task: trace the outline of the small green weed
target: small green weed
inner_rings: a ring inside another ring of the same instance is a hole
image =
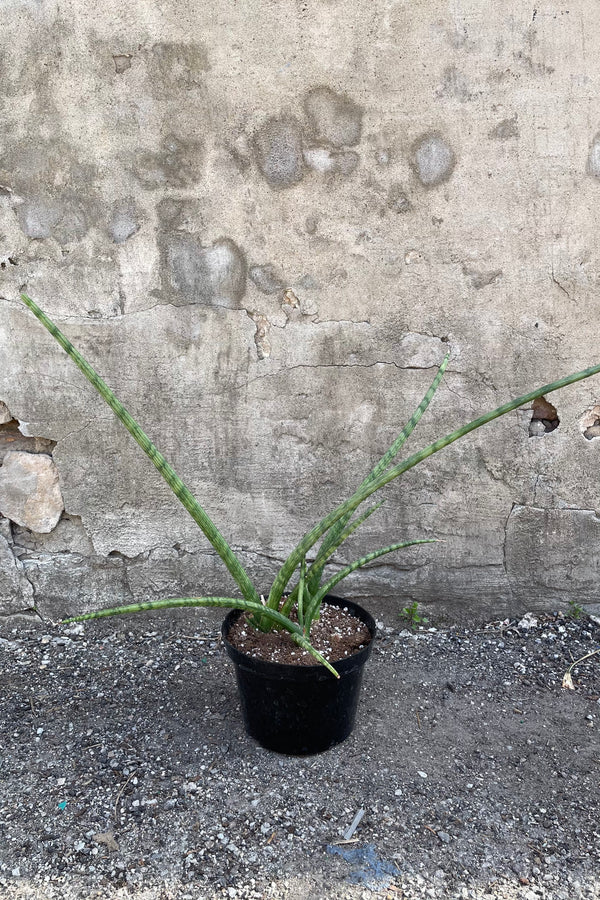
[[[426,625],[429,621],[428,619],[420,614],[418,608],[418,604],[416,601],[402,609],[400,615],[401,619],[407,623],[410,629],[414,631],[417,627]]]
[[[576,601],[572,600],[568,601],[568,606],[566,616],[571,619],[577,619],[581,618],[585,611]]]

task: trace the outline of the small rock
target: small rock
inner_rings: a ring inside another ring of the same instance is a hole
[[[538,623],[537,618],[530,613],[526,613],[518,623],[518,628],[526,630],[532,628],[537,627]]]
[[[44,454],[34,454],[21,451],[9,451],[0,470],[0,512],[12,521],[37,533],[48,533],[54,529],[60,519],[64,506],[59,484],[59,476],[58,471],[51,457]]]
[[[428,776],[426,772],[422,771],[418,771],[417,773],[421,778],[426,779]]]
[[[92,840],[107,847],[111,851],[118,852],[119,848],[112,831],[108,831],[103,833],[96,833],[92,836]]]
[[[444,831],[438,831],[437,834],[438,837],[442,842],[447,844],[450,843],[451,839],[450,835]]]

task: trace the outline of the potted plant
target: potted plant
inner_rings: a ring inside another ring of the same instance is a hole
[[[363,667],[369,654],[376,628],[372,617],[359,607],[330,596],[339,583],[355,570],[384,555],[417,544],[433,543],[435,538],[395,542],[360,558],[326,579],[325,566],[339,547],[381,506],[380,501],[360,512],[359,507],[386,485],[437,452],[481,426],[548,393],[599,373],[600,365],[576,373],[533,390],[481,416],[398,463],[393,462],[430,403],[440,383],[450,357],[446,355],[428,391],[394,442],[352,495],[307,531],[278,571],[266,598],[254,585],[236,555],[210,517],[108,386],[32,299],[22,293],[22,300],[65,350],[139,444],[218,553],[240,589],[241,597],[217,596],[167,599],[98,610],[66,620],[70,622],[141,611],[193,606],[231,608],[221,628],[225,646],[235,665],[247,731],[266,747],[285,753],[316,753],[346,738],[353,727]],[[318,647],[315,636],[319,630],[326,635]]]

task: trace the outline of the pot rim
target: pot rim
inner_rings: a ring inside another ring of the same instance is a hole
[[[263,675],[281,678],[291,678],[295,680],[312,680],[320,676],[330,678],[334,677],[322,664],[306,665],[297,665],[275,662],[254,657],[241,652],[229,642],[228,635],[232,625],[243,615],[243,610],[234,609],[227,614],[222,624],[221,635],[226,651],[236,666],[252,670]],[[371,635],[369,643],[352,655],[331,663],[341,676],[365,665],[370,654],[376,635],[376,623],[371,614],[358,604],[332,595],[326,595],[324,600],[333,606],[346,607],[350,613],[367,625]]]

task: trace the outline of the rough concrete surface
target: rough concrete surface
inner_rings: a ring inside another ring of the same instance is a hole
[[[44,618],[132,599],[233,589],[196,529],[128,436],[47,334],[17,300],[24,286],[89,358],[199,497],[263,589],[300,534],[353,488],[391,441],[423,394],[447,349],[452,355],[443,386],[410,446],[415,448],[514,395],[598,361],[597,307],[600,170],[600,26],[591,0],[543,4],[376,0],[294,2],[106,2],[9,0],[2,5],[0,177],[0,451],[51,453],[65,507],[54,539],[3,518],[0,614],[36,607]],[[598,554],[600,379],[552,395],[560,426],[550,431],[524,409],[433,458],[386,492],[386,505],[355,540],[356,555],[399,538],[438,535],[445,542],[384,560],[347,581],[348,597],[371,597],[382,615],[415,600],[455,620],[477,620],[574,601],[589,606],[599,603]]]

